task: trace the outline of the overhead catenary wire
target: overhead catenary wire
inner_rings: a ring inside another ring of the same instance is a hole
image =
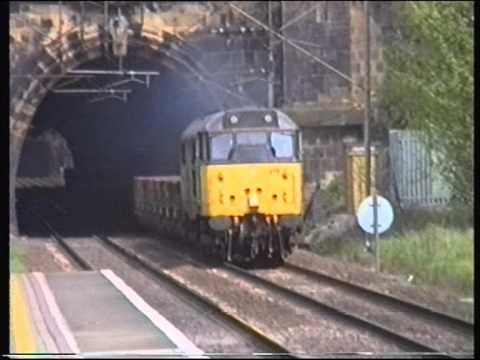
[[[354,86],[364,90],[364,87],[360,84],[354,82],[352,78],[343,72],[337,69],[333,66],[328,63],[304,48],[298,45],[293,41],[281,34],[272,29],[262,22],[246,12],[237,6],[229,2],[230,7],[231,7],[238,12],[267,31],[271,32],[271,33],[279,38],[286,43],[305,55],[319,63],[350,83]]]
[[[210,91],[214,88],[219,89],[222,93],[247,103],[252,104],[259,104],[255,100],[237,92],[217,82],[205,68],[201,64],[197,64],[202,71],[198,72],[194,71],[192,67],[188,66],[184,61],[183,65],[189,68],[201,82],[209,86],[208,90]],[[108,14],[109,1],[107,1],[102,4],[95,2],[82,2],[83,7],[87,4],[93,4],[104,10],[104,15]],[[56,40],[60,37],[64,37],[63,29],[58,28],[57,39],[51,38],[48,34],[43,32],[39,29],[33,29],[39,31],[42,35],[50,38],[50,40]],[[89,70],[77,70],[75,71],[71,71],[70,74],[87,75]],[[58,2],[59,18],[63,17],[62,8],[66,5],[62,2]],[[231,4],[227,3],[221,5],[221,9],[216,11],[217,13],[225,10]],[[98,85],[101,91],[99,92],[109,92],[108,86]],[[120,71],[115,74],[122,75],[131,75]],[[20,14],[19,18],[24,21],[31,21],[27,18],[23,18]],[[95,79],[87,79],[88,82],[96,83]],[[107,71],[104,74],[113,75],[113,72]],[[104,39],[106,44],[110,41],[108,39]],[[259,78],[257,80],[263,80],[265,79]],[[94,75],[98,75],[97,71]],[[90,75],[94,74],[93,71]],[[107,55],[107,51],[104,55]],[[59,75],[60,78],[63,75]]]
[[[319,4],[312,6],[312,7],[295,18],[291,20],[282,26],[279,30],[282,31],[289,27],[307,15],[312,11],[317,9],[320,5]]]
[[[193,74],[200,82],[204,83],[207,87],[207,91],[210,91],[209,84],[219,89],[233,97],[239,100],[245,101],[250,104],[254,103],[254,104],[258,105],[257,102],[250,98],[237,93],[238,92],[233,91],[225,86],[220,84],[212,78],[210,72],[202,64],[194,63],[202,69],[197,70],[185,60],[179,57],[172,53],[172,51],[166,50],[160,48],[158,51],[162,52],[168,57],[180,64],[181,64]]]
[[[54,93],[108,93],[112,94],[119,93],[129,93],[132,91],[129,89],[52,89],[53,94]]]

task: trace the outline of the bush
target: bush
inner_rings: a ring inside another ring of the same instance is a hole
[[[404,128],[421,131],[424,135],[424,143],[437,157],[436,165],[452,191],[452,202],[459,204],[473,204],[473,129],[474,53],[473,31],[474,19],[474,2],[468,1],[409,1],[402,4],[396,38],[385,53],[387,69],[382,96],[382,107],[388,115],[389,121],[388,127]]]

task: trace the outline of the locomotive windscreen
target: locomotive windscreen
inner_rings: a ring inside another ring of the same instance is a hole
[[[224,128],[244,128],[267,127],[278,127],[278,119],[276,111],[261,111],[257,110],[255,111],[227,112],[226,112],[224,116],[223,123]]]

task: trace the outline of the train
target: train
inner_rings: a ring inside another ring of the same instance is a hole
[[[134,177],[134,214],[141,226],[165,234],[174,234],[192,243],[199,245],[203,252],[229,262],[248,262],[264,260],[274,264],[282,264],[293,251],[295,238],[301,230],[303,217],[303,168],[300,129],[290,117],[277,109],[261,108],[239,108],[214,113],[194,120],[182,133],[180,141],[180,174],[173,176]]]

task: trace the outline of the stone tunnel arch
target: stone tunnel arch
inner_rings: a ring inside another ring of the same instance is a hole
[[[84,31],[84,41],[81,40],[81,29],[77,27],[63,35],[64,42],[54,40],[42,45],[40,50],[23,61],[23,65],[29,73],[35,76],[42,75],[43,77],[35,79],[17,80],[10,79],[10,167],[9,171],[10,229],[11,234],[18,235],[18,224],[16,210],[16,190],[15,186],[19,163],[25,139],[31,125],[37,108],[46,96],[51,88],[61,80],[61,78],[49,78],[44,75],[60,74],[62,69],[74,69],[82,64],[96,59],[102,56],[103,50],[102,30],[95,25],[90,32]],[[181,43],[181,38],[186,37],[194,33],[198,28],[183,34],[155,29],[144,28],[140,37],[129,39],[129,52],[135,49],[135,57],[158,58],[159,62],[174,70],[180,67],[202,80],[202,76],[194,61],[185,52],[180,50],[178,46],[171,46],[172,42]],[[63,56],[62,61],[56,56],[61,48]],[[15,74],[17,66],[10,71]],[[26,63],[32,64],[28,69]],[[12,51],[12,37],[11,39],[11,53]]]

